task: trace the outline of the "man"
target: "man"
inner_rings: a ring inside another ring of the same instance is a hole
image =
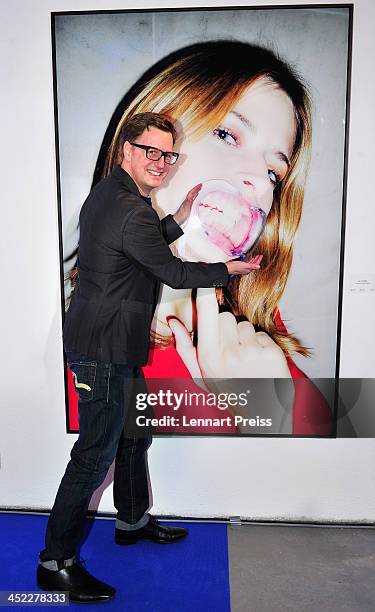
[[[184,262],[173,256],[168,246],[183,233],[179,225],[187,219],[200,185],[191,190],[174,216],[169,215],[161,221],[151,205],[150,192],[161,184],[178,155],[172,151],[176,135],[174,126],[166,116],[150,113],[142,113],[129,119],[122,129],[123,159],[120,165],[94,188],[83,205],[80,216],[80,238],[78,262],[79,278],[64,325],[64,345],[79,397],[80,435],[73,447],[70,461],[60,485],[47,527],[45,548],[40,555],[37,577],[39,587],[46,590],[68,591],[72,601],[94,602],[112,599],[115,589],[90,575],[76,558],[85,517],[92,494],[103,481],[111,464],[115,458],[114,489],[114,504],[117,510],[115,541],[119,544],[131,544],[142,538],[161,543],[174,542],[188,534],[186,529],[163,526],[147,514],[149,506],[146,454],[152,438],[125,437],[124,422],[130,399],[130,382],[135,378],[143,379],[139,367],[147,363],[150,328],[161,281],[175,288],[217,287],[227,285],[228,274],[246,274],[259,265],[237,261],[211,264]]]

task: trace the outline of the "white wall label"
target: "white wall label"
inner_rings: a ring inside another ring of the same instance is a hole
[[[364,274],[360,275],[350,275],[349,288],[350,293],[356,292],[357,293],[368,293],[372,292],[375,293],[375,274]]]

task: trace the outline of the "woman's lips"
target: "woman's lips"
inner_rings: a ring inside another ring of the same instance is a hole
[[[266,215],[264,211],[245,198],[229,184],[224,181],[207,181],[203,186],[195,201],[192,215],[198,218],[199,224],[207,237],[210,241],[231,257],[238,257],[249,251],[258,239],[262,232],[266,221]]]

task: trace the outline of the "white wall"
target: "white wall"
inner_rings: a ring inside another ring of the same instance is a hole
[[[50,11],[108,9],[107,0],[40,0],[36,3],[14,0],[3,7],[1,23],[1,88],[4,107],[1,116],[2,219],[1,262],[2,267],[1,336],[1,396],[2,414],[0,436],[0,505],[50,509],[75,436],[64,435],[65,421],[59,282],[58,232],[55,170]],[[373,474],[375,447],[373,439],[316,440],[298,439],[156,439],[150,452],[150,467],[154,489],[154,513],[190,516],[224,516],[233,515],[261,519],[344,521],[375,521],[375,488]],[[374,377],[375,363],[372,352],[375,325],[373,321],[375,293],[349,292],[352,281],[374,271],[373,225],[375,216],[372,193],[373,181],[372,152],[375,133],[373,110],[375,103],[375,87],[373,79],[375,5],[372,0],[355,0],[352,89],[341,369],[343,377]],[[101,498],[100,510],[112,512],[111,487],[106,487]],[[134,8],[168,7],[167,2],[134,3]],[[112,0],[110,9],[125,8],[122,0]],[[220,6],[226,3],[205,1],[205,6]],[[188,6],[175,1],[168,6]],[[199,7],[200,2],[190,2],[189,6]],[[367,383],[367,398],[372,386]]]

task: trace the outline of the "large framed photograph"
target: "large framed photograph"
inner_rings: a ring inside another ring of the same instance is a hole
[[[170,246],[174,254],[184,260],[212,262],[262,255],[260,269],[245,277],[231,279],[227,287],[207,297],[200,292],[161,287],[151,332],[150,362],[142,369],[150,394],[166,401],[152,401],[156,434],[215,435],[334,436],[340,349],[340,332],[345,212],[346,156],[349,107],[352,5],[305,5],[301,7],[229,8],[52,13],[52,27],[62,294],[62,310],[67,309],[77,278],[80,209],[91,188],[121,164],[120,129],[127,118],[139,112],[162,112],[174,119],[178,134],[175,149],[181,156],[160,188],[152,190],[152,204],[161,218],[175,212],[192,186],[203,184],[181,238]],[[67,432],[78,431],[77,397],[72,376],[66,370]],[[199,356],[210,352],[223,355],[207,375]],[[274,354],[272,363],[264,356]]]

